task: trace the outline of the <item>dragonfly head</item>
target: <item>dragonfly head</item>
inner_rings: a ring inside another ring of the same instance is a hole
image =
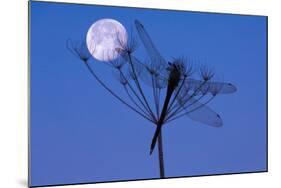
[[[177,87],[181,79],[184,75],[183,76],[182,66],[180,64],[174,63],[170,63],[169,61],[169,67],[167,69],[169,72],[169,78],[168,82],[169,86],[173,88]]]

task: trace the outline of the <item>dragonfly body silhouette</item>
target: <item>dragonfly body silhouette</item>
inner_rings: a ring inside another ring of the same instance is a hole
[[[170,110],[169,104],[173,105],[171,101],[173,95],[179,106],[186,111],[186,115],[190,117],[191,119],[211,126],[218,127],[222,126],[223,124],[221,117],[215,112],[207,106],[199,102],[198,98],[195,96],[209,94],[214,96],[218,94],[227,94],[235,92],[237,90],[235,86],[229,83],[210,81],[213,76],[214,75],[210,72],[202,70],[203,74],[203,80],[196,80],[189,77],[187,68],[180,59],[177,59],[172,62],[167,62],[161,55],[153,43],[150,37],[141,23],[137,20],[135,20],[135,24],[139,37],[147,52],[150,58],[150,64],[142,64],[136,58],[134,62],[137,66],[144,66],[141,78],[145,81],[147,78],[148,73],[154,76],[154,80],[156,80],[156,87],[162,88],[166,88],[166,95],[160,116],[157,122],[157,127],[152,140],[150,150],[150,155],[153,151],[159,134],[163,125],[171,120],[169,117],[169,108]],[[146,81],[151,85],[152,85],[151,81]],[[154,71],[154,75],[150,73]]]

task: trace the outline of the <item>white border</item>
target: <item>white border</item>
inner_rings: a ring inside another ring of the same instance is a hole
[[[218,188],[227,186],[228,188],[247,187],[280,187],[281,155],[280,142],[281,144],[281,127],[279,117],[281,102],[280,100],[281,96],[281,72],[280,68],[281,60],[280,55],[281,15],[278,1],[270,0],[237,0],[233,1],[227,0],[163,0],[102,0],[67,0],[67,2],[112,5],[169,9],[231,13],[248,14],[269,15],[269,173],[251,174],[218,176],[161,180],[153,180],[132,182],[116,183],[110,183],[86,185],[80,185],[74,187],[82,187],[125,188],[134,187],[138,188],[143,187],[190,187],[194,188],[201,187],[214,187]],[[0,161],[0,175],[1,179],[0,183],[1,187],[12,187],[14,188],[27,186],[27,101],[27,86],[28,80],[27,74],[28,70],[27,63],[27,1],[20,0],[1,1],[0,21],[1,25],[0,45],[1,49],[0,78],[0,84],[1,88],[0,97],[0,146],[1,150]]]

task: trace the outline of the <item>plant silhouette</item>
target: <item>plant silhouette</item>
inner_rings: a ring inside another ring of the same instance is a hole
[[[126,106],[147,120],[156,125],[156,129],[151,142],[150,151],[150,155],[153,153],[156,143],[158,143],[158,154],[159,160],[160,178],[165,178],[164,158],[162,134],[161,128],[166,124],[184,116],[187,116],[193,120],[215,127],[219,127],[223,125],[221,117],[215,112],[207,106],[218,94],[229,94],[236,91],[236,87],[229,83],[215,81],[215,73],[207,65],[201,65],[197,70],[189,59],[183,57],[175,58],[168,62],[163,58],[154,45],[150,37],[142,24],[136,20],[135,25],[139,38],[145,48],[149,58],[146,62],[142,62],[135,57],[134,53],[138,46],[136,38],[131,35],[127,43],[119,39],[120,48],[114,49],[119,53],[119,58],[104,63],[110,67],[114,72],[115,77],[118,81],[123,89],[127,97],[123,97],[115,92],[99,78],[90,65],[89,60],[92,56],[92,52],[89,51],[85,42],[74,43],[71,39],[67,41],[67,46],[69,50],[83,62],[91,74],[101,86],[105,88],[109,93]],[[143,83],[151,88],[151,97],[143,90]],[[193,78],[197,71],[199,78]]]

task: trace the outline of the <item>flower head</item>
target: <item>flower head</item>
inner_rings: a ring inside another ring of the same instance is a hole
[[[92,55],[90,53],[88,49],[85,41],[81,42],[73,42],[72,40],[68,39],[67,42],[67,47],[70,51],[70,52],[83,61],[86,62],[90,59]]]

